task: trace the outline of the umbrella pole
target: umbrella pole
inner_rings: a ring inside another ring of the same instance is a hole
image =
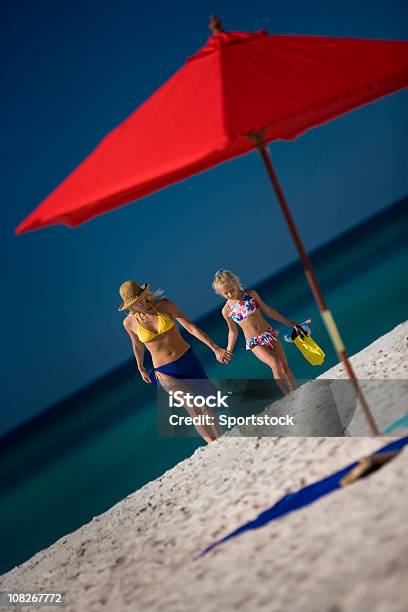
[[[257,146],[270,179],[299,254],[303,265],[305,274],[315,299],[318,305],[324,323],[340,360],[342,362],[351,381],[373,436],[379,436],[379,430],[371,413],[355,374],[347,356],[346,351],[339,332],[331,312],[327,306],[316,278],[310,261],[303,244],[288,205],[276,173],[273,167],[267,146],[264,142],[257,143]]]

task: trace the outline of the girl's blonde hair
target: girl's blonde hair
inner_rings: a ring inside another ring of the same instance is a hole
[[[215,274],[212,283],[212,287],[215,292],[220,295],[219,287],[224,284],[228,282],[232,282],[237,284],[242,291],[243,289],[240,278],[235,274],[229,270],[225,269],[219,269]]]

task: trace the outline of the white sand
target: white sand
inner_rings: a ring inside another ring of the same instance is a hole
[[[286,493],[325,476],[392,441],[388,438],[242,438],[228,435],[207,447],[198,449],[192,456],[79,529],[0,577],[0,590],[50,592],[63,591],[67,592],[65,611],[95,611],[228,612],[233,610],[279,612],[406,612],[408,608],[408,525],[407,516],[408,484],[408,448],[377,472],[298,511],[222,545],[201,559],[193,557],[209,544],[265,510]],[[407,346],[408,326],[407,321],[351,358],[357,376],[362,379],[408,379]],[[382,405],[376,403],[375,412],[381,428],[401,416],[402,397],[384,395]],[[342,366],[335,366],[321,378],[344,378]],[[348,431],[365,427],[360,414],[356,414]],[[392,433],[396,436],[407,432],[401,429]]]

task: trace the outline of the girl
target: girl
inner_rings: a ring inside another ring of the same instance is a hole
[[[186,391],[186,384],[182,382],[188,379],[207,379],[206,374],[198,358],[190,346],[181,335],[175,322],[176,319],[187,331],[209,347],[214,353],[217,360],[221,363],[227,363],[231,357],[231,353],[215,344],[204,332],[189,320],[185,314],[181,312],[175,304],[169,300],[161,298],[162,291],[151,292],[147,283],[140,285],[129,279],[120,286],[119,292],[123,301],[118,310],[122,311],[127,309],[128,313],[123,322],[124,328],[130,337],[134,354],[141,377],[147,383],[159,383],[167,392],[179,390]],[[219,437],[222,433],[211,409],[206,409],[206,413],[213,417],[214,426],[195,427],[207,444]],[[149,351],[153,363],[153,367],[148,373],[144,366],[144,346]],[[195,408],[186,408],[191,416],[198,416]]]
[[[221,269],[215,273],[212,285],[215,292],[225,298],[226,302],[222,310],[222,315],[226,321],[228,328],[228,342],[227,351],[231,356],[238,334],[237,324],[242,330],[246,340],[246,349],[251,351],[259,359],[270,367],[274,378],[285,395],[298,387],[296,381],[288,365],[284,351],[278,339],[278,331],[271,326],[262,315],[262,312],[269,317],[290,326],[301,329],[300,324],[286,318],[266,304],[255,290],[244,290],[238,277],[229,270]]]

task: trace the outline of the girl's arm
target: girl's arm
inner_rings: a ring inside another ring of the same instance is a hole
[[[226,304],[222,310],[222,315],[226,321],[228,328],[228,339],[227,350],[232,353],[234,347],[237,339],[238,334],[238,330],[237,325],[228,315],[228,308]]]
[[[287,325],[290,327],[294,327],[300,324],[299,323],[288,319],[282,315],[277,311],[266,304],[255,290],[249,290],[248,293],[255,299],[259,306],[266,315],[271,318]]]
[[[231,356],[230,352],[220,347],[202,330],[197,326],[171,301],[166,299],[167,300],[162,300],[161,304],[165,305],[166,311],[174,317],[182,326],[186,331],[209,347],[214,353],[219,362],[226,363],[230,360]]]
[[[123,325],[126,331],[129,335],[131,339],[133,351],[140,374],[143,380],[148,383],[152,383],[151,382],[149,375],[143,364],[144,356],[144,346],[131,328],[131,323],[127,317],[123,321]]]

